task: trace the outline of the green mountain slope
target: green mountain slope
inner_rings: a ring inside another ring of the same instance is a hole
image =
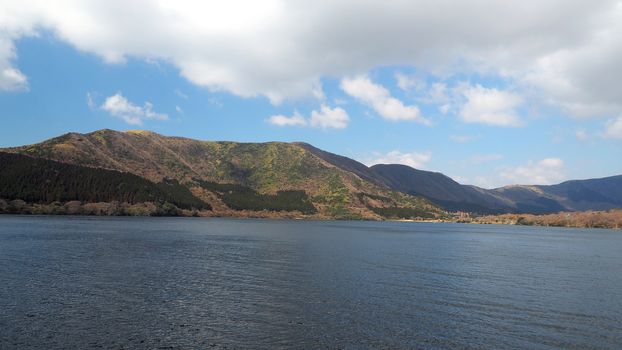
[[[102,130],[86,134],[70,133],[38,144],[6,149],[5,151],[54,160],[70,164],[128,172],[157,183],[167,178],[176,180],[199,198],[212,206],[215,212],[224,215],[234,215],[234,211],[245,210],[294,211],[327,218],[437,217],[444,215],[442,210],[423,198],[405,194],[368,180],[351,171],[336,166],[315,155],[300,144],[276,142],[261,143],[212,142],[176,137],[167,137],[148,131],[119,132],[111,130]],[[226,190],[216,187],[227,184],[236,186]]]

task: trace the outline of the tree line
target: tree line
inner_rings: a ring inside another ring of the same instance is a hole
[[[262,194],[248,187],[236,184],[222,184],[196,179],[192,179],[200,186],[209,191],[216,193],[221,200],[230,208],[236,210],[247,210],[260,211],[264,210],[273,211],[298,211],[304,214],[315,214],[317,211],[305,191],[301,190],[285,190],[279,191],[275,194]]]
[[[606,211],[563,212],[553,214],[538,215],[524,214],[508,214],[484,216],[466,219],[461,221],[470,222],[492,224],[510,224],[532,226],[567,227],[588,228],[609,228],[618,229],[622,228],[622,210],[617,209]]]
[[[29,203],[46,203],[76,201],[96,203],[101,202],[140,203],[146,202],[162,203],[169,203],[177,207],[187,209],[211,209],[210,205],[197,198],[184,186],[180,184],[175,180],[166,180],[161,183],[157,184],[133,174],[104,169],[90,168],[20,155],[0,152],[0,197],[9,200],[19,199]]]

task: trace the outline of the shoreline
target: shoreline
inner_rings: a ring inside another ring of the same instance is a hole
[[[536,227],[564,228],[583,229],[591,229],[622,230],[622,226],[585,226],[571,225],[561,226],[557,225],[527,224],[511,222],[473,221],[434,219],[381,219],[365,218],[359,219],[337,218],[310,216],[287,216],[269,215],[265,216],[257,215],[201,215],[197,216],[191,215],[106,215],[72,214],[20,213],[16,213],[0,212],[0,218],[4,216],[45,217],[73,217],[96,218],[201,218],[244,219],[277,220],[308,221],[348,221],[355,222],[359,221],[378,222],[417,223],[430,223],[434,224],[445,223],[478,225],[494,225],[513,226]]]

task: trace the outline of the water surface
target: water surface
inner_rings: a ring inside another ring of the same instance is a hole
[[[313,348],[532,349],[616,349],[622,345],[622,235],[620,231],[447,224],[372,222],[327,222],[183,218],[108,218],[0,216],[0,348],[52,349],[57,348]]]

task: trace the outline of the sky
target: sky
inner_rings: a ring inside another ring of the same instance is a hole
[[[30,144],[69,132],[88,132],[105,128],[120,130],[145,129],[166,135],[199,139],[251,142],[280,141],[304,141],[331,152],[350,157],[367,164],[396,163],[446,174],[461,183],[490,188],[513,184],[552,184],[571,179],[584,179],[622,174],[622,1],[418,1],[279,1],[189,1],[60,0],[56,1],[5,0],[0,3],[0,147]]]

